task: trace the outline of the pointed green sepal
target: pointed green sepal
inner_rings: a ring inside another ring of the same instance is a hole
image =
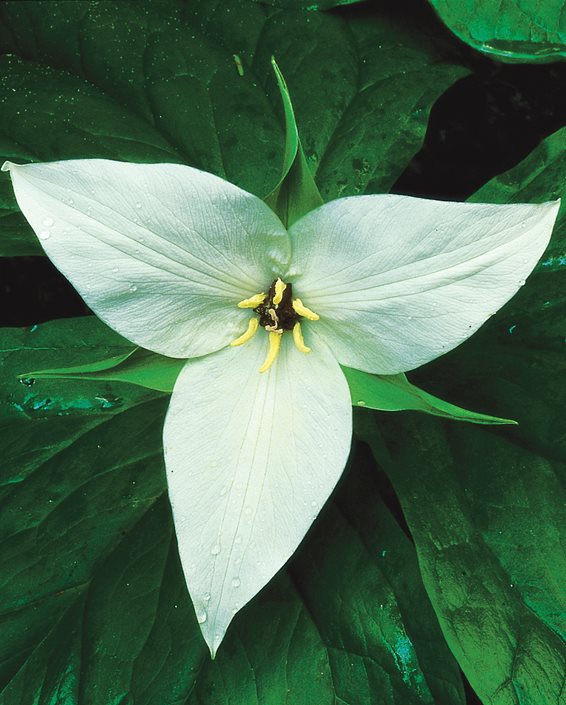
[[[490,425],[516,425],[516,421],[470,411],[462,408],[438,398],[411,384],[404,374],[380,376],[349,368],[342,367],[350,388],[353,405],[383,411],[419,411],[453,420]]]
[[[286,227],[290,226],[308,212],[324,203],[309,168],[301,145],[293,107],[288,89],[284,78],[273,56],[272,64],[276,77],[283,104],[285,121],[285,148],[282,172],[280,180],[273,190],[264,200],[280,218]]]

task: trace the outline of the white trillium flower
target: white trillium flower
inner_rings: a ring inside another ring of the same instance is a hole
[[[290,558],[339,480],[350,450],[352,426],[351,398],[340,364],[384,376],[411,370],[449,351],[468,338],[519,289],[546,248],[558,210],[558,202],[535,205],[484,205],[433,201],[395,195],[371,195],[339,199],[315,209],[286,229],[272,210],[258,198],[217,177],[187,166],[168,164],[141,165],[102,160],[80,160],[18,166],[8,163],[18,203],[37,235],[47,255],[102,320],[133,343],[166,356],[187,359],[174,388],[164,427],[165,465],[181,561],[202,633],[214,655],[235,613],[254,597]]]

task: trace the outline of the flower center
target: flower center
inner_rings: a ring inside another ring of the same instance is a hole
[[[283,282],[279,277],[271,285],[267,293],[259,293],[238,303],[238,308],[252,308],[258,317],[251,318],[246,332],[230,343],[234,346],[238,346],[247,342],[253,337],[260,326],[269,333],[269,349],[266,359],[258,371],[265,372],[272,366],[276,359],[280,349],[282,336],[285,331],[292,331],[294,341],[298,350],[304,353],[310,352],[310,348],[305,345],[301,328],[301,318],[313,321],[320,319],[318,315],[304,305],[301,300],[297,298],[293,299],[292,284]]]

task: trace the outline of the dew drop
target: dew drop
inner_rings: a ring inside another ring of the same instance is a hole
[[[314,508],[318,507],[318,503],[317,502],[313,500],[311,503],[311,507]]]
[[[209,602],[211,598],[211,597],[210,593],[205,593],[203,597],[203,599],[205,602]]]
[[[119,270],[118,267],[113,267],[112,270],[113,273],[118,273]]]
[[[129,291],[133,293],[137,291],[137,286],[134,284],[133,284],[129,286]]]
[[[48,217],[43,220],[42,223],[45,227],[51,227],[54,225],[54,221],[53,219]]]
[[[233,588],[237,588],[241,585],[241,581],[240,579],[236,577],[237,578],[233,578],[231,583]]]
[[[225,486],[221,488],[220,492],[220,496],[222,497],[226,495],[228,490],[229,489]]]
[[[48,230],[42,230],[38,233],[38,237],[42,240],[47,240],[50,236],[50,231]]]
[[[141,202],[137,202],[136,201],[135,206],[137,209],[141,209],[142,208],[142,204]]]
[[[358,406],[366,406],[366,402],[363,400],[358,400],[357,403]]]
[[[206,612],[202,612],[197,615],[197,617],[198,623],[201,624],[205,623],[207,619],[207,615]]]
[[[220,545],[218,544],[214,544],[211,549],[211,554],[213,555],[217,555],[220,553],[221,549]]]

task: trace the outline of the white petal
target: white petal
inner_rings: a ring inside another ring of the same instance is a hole
[[[378,195],[339,199],[309,213],[290,228],[294,262],[285,276],[306,305],[320,314],[321,320],[314,324],[318,334],[323,336],[341,364],[379,374],[395,374],[415,368],[445,353],[467,339],[517,291],[531,271],[547,246],[560,202],[531,205],[497,205],[441,202],[394,195]]]
[[[182,565],[203,634],[213,656],[233,616],[272,578],[294,552],[339,479],[347,459],[351,438],[351,404],[348,386],[340,368],[323,343],[305,355],[294,348],[291,335],[285,334],[278,360],[266,374],[257,372],[267,352],[267,336],[261,330],[250,343],[187,362],[178,378],[165,423],[164,444],[169,489]]]
[[[236,303],[270,285],[288,259],[289,247],[287,233],[274,213],[258,198],[217,177],[186,166],[170,164],[139,165],[105,160],[75,160],[20,166],[4,164],[11,174],[18,204],[38,236],[45,252],[102,320],[134,343],[159,353],[175,357],[191,357],[219,349],[244,331],[247,313],[236,308]]]

